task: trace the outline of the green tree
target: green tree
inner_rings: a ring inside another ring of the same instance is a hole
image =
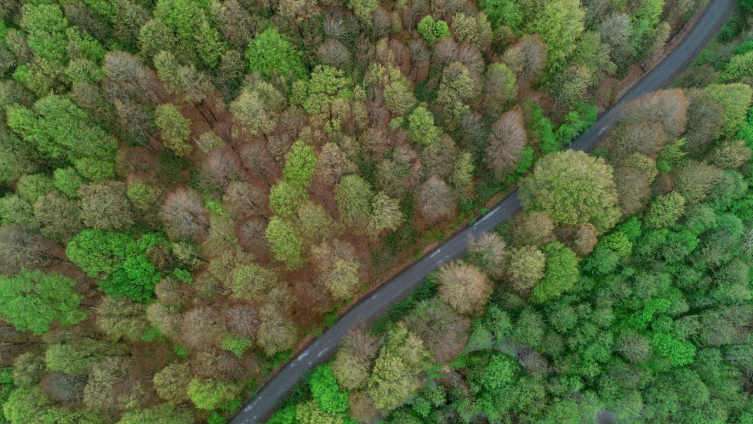
[[[66,168],[56,169],[53,174],[55,187],[69,197],[76,197],[78,189],[86,182],[77,172],[74,168]]]
[[[721,75],[721,80],[728,83],[737,82],[741,82],[749,84],[753,81],[753,50],[744,54],[736,55],[731,58],[729,63],[726,66]]]
[[[268,78],[274,73],[284,77],[291,77],[295,79],[304,78],[307,73],[301,53],[295,49],[293,45],[282,37],[276,28],[272,27],[262,32],[249,43],[246,53],[246,58],[250,64],[250,70],[258,72]]]
[[[548,3],[540,13],[529,24],[529,32],[538,34],[548,47],[547,60],[548,75],[552,76],[556,73],[562,71],[567,63],[567,59],[575,50],[577,46],[577,41],[584,29],[584,12],[581,8],[579,0],[555,0]]]
[[[233,400],[240,392],[240,387],[235,384],[222,382],[212,379],[201,379],[194,377],[188,385],[187,394],[196,407],[200,409],[211,411],[228,402]]]
[[[45,353],[45,364],[50,371],[56,371],[71,375],[81,375],[89,373],[91,369],[103,360],[109,357],[118,357],[126,355],[128,351],[127,346],[117,343],[89,338],[83,338],[49,345]]]
[[[348,0],[348,7],[354,11],[354,13],[358,18],[367,23],[371,23],[372,19],[372,14],[378,9],[379,5],[379,0]]]
[[[732,84],[717,84],[708,86],[704,91],[704,97],[718,104],[724,110],[722,127],[719,131],[718,136],[725,137],[733,137],[746,124],[746,115],[750,106],[753,94],[753,90],[749,85],[738,83]]]
[[[269,244],[270,248],[276,259],[285,263],[287,269],[295,269],[301,266],[304,262],[302,255],[303,245],[303,241],[294,225],[278,217],[273,217],[269,222],[266,231],[266,237]]]
[[[372,206],[371,202],[374,196],[373,190],[369,184],[360,177],[356,175],[346,175],[334,189],[335,198],[337,201],[341,218],[348,223],[353,224],[367,223],[372,215]]]
[[[438,127],[434,125],[434,118],[431,112],[423,106],[419,106],[412,112],[408,118],[408,125],[409,137],[411,141],[425,147],[430,145],[438,141],[441,135],[441,131]]]
[[[189,410],[185,408],[176,408],[167,404],[163,404],[158,406],[146,409],[142,409],[134,411],[129,411],[123,414],[117,424],[190,424],[194,422],[194,418]]]
[[[523,15],[516,1],[512,0],[480,0],[479,6],[487,16],[493,28],[497,28],[501,26],[507,27],[514,31],[517,31],[523,20]]]
[[[86,313],[79,309],[79,303],[82,297],[74,292],[75,281],[59,274],[46,274],[40,271],[31,271],[23,270],[18,274],[12,277],[0,276],[0,313],[6,321],[10,322],[20,331],[24,332],[29,331],[37,335],[47,332],[52,324],[57,324],[65,326],[76,324],[86,318]]]
[[[372,215],[369,224],[369,230],[376,234],[385,230],[392,231],[396,230],[403,222],[404,218],[398,201],[389,197],[383,192],[378,192],[374,197],[372,203]]]
[[[298,207],[307,199],[307,195],[303,186],[286,180],[280,180],[271,187],[270,192],[269,201],[271,209],[277,214],[282,217],[289,217],[293,215]]]
[[[513,288],[520,293],[527,293],[543,278],[546,264],[546,257],[536,246],[524,246],[518,249],[512,249],[508,254],[508,259],[507,270],[508,278]]]
[[[543,303],[554,299],[560,296],[566,291],[572,288],[579,278],[578,260],[574,252],[559,242],[554,242],[545,246],[543,250],[546,260],[546,270],[543,279],[535,285],[531,294],[531,301],[535,303]]]
[[[231,297],[239,299],[258,301],[262,301],[265,296],[273,289],[277,282],[277,276],[275,272],[255,264],[245,264],[237,266],[233,271],[231,279],[226,283],[232,291]]]
[[[583,152],[567,151],[546,156],[536,164],[533,175],[523,181],[520,190],[520,198],[525,209],[546,212],[556,224],[573,225],[590,221],[601,233],[613,227],[620,215],[617,205],[617,193],[612,174],[612,168],[602,159],[592,157]]]
[[[53,159],[67,158],[71,159],[90,158],[105,161],[111,161],[116,149],[115,139],[111,135],[89,120],[87,114],[70,100],[67,96],[50,95],[35,102],[32,110],[20,105],[15,105],[7,108],[7,116],[8,126],[30,144],[45,157]]]
[[[157,128],[161,131],[161,135],[164,145],[180,156],[188,155],[192,150],[192,146],[186,143],[191,133],[189,121],[180,113],[174,105],[170,104],[164,104],[156,107],[156,116],[155,121]]]
[[[154,375],[153,382],[158,395],[163,399],[173,404],[179,404],[185,401],[189,400],[187,389],[192,377],[188,364],[174,363],[169,365],[159,372]]]
[[[418,31],[429,44],[432,45],[442,38],[450,36],[450,30],[448,24],[444,21],[440,20],[436,20],[430,15],[426,15],[418,24]]]
[[[668,227],[676,223],[683,213],[685,208],[685,200],[683,196],[676,192],[671,192],[669,194],[655,198],[646,214],[645,221],[646,225],[650,228],[661,228]]]
[[[293,184],[304,187],[310,185],[310,180],[314,173],[316,166],[316,156],[313,147],[306,145],[303,141],[297,140],[291,147],[290,151],[286,155],[286,161],[283,170],[283,174],[286,179]]]
[[[331,413],[342,413],[346,412],[349,406],[347,392],[340,390],[340,389],[329,365],[322,365],[314,371],[310,379],[311,391],[314,398],[319,406],[323,411]]]
[[[28,4],[23,7],[23,14],[20,23],[22,28],[26,31],[28,35],[26,41],[36,54],[43,58],[63,63],[67,56],[66,52],[67,40],[65,34],[65,30],[68,26],[68,22],[59,6],[55,4],[41,4]]]

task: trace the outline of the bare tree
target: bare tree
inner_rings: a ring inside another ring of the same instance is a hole
[[[160,214],[166,231],[169,237],[175,241],[195,241],[207,232],[209,228],[209,220],[207,212],[203,207],[200,195],[193,190],[186,188],[179,188],[168,195],[164,203]]]
[[[504,113],[493,125],[489,137],[489,143],[486,152],[485,160],[492,170],[494,170],[499,178],[500,178],[513,172],[520,161],[526,144],[526,135],[524,119],[521,112],[516,110]]]

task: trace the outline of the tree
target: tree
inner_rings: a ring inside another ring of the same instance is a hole
[[[544,247],[543,252],[545,256],[546,270],[543,279],[535,285],[531,294],[530,300],[535,303],[543,303],[554,299],[560,296],[566,291],[572,288],[579,278],[579,271],[577,258],[574,252],[559,242],[553,242]]]
[[[417,375],[429,365],[429,354],[420,338],[407,330],[403,325],[399,324],[388,333],[386,343],[376,360],[369,382],[368,393],[373,400],[376,407],[383,412],[387,412],[404,403],[407,398],[420,386],[421,382]]]
[[[338,385],[349,391],[354,391],[362,387],[366,382],[369,376],[369,362],[362,359],[350,353],[340,350],[330,365],[331,371],[337,381]]]
[[[337,201],[341,218],[349,224],[366,224],[372,215],[372,208],[371,202],[374,196],[373,190],[369,184],[360,177],[356,175],[346,175],[334,189],[335,198]]]
[[[202,204],[201,197],[194,191],[190,189],[180,188],[167,195],[161,210],[160,215],[167,234],[170,239],[174,241],[195,241],[206,232],[209,226],[209,222],[207,213]]]
[[[439,287],[439,297],[461,314],[476,315],[482,311],[488,301],[491,294],[491,285],[485,275],[473,266],[459,262],[455,262],[441,268],[437,276],[437,280]]]
[[[515,44],[506,50],[503,57],[503,61],[515,75],[518,80],[531,81],[536,81],[539,77],[547,61],[547,46],[542,40],[540,36],[537,34],[523,37]]]
[[[186,143],[191,133],[189,121],[181,114],[173,104],[163,104],[156,108],[156,116],[155,121],[157,128],[161,131],[161,135],[164,145],[170,149],[177,155],[182,157],[187,155],[193,150],[192,146]]]
[[[648,204],[651,198],[651,181],[644,173],[637,169],[632,167],[618,167],[614,172],[614,178],[618,193],[618,203],[623,216],[631,216],[643,210]]]
[[[749,84],[753,81],[753,60],[753,52],[747,52],[747,53],[736,55],[732,57],[722,73],[721,77],[722,81],[727,83],[738,82]]]
[[[305,77],[307,73],[301,53],[295,49],[293,45],[282,37],[275,27],[271,27],[262,32],[249,43],[246,53],[246,58],[249,62],[251,71],[256,71],[268,78],[274,73],[283,77],[298,79]]]
[[[372,215],[369,224],[369,230],[375,234],[377,234],[385,230],[392,231],[396,230],[403,222],[404,218],[398,201],[390,197],[384,192],[380,190],[374,197],[372,203]]]
[[[296,328],[292,322],[286,318],[272,307],[268,305],[262,308],[261,313],[261,322],[257,337],[257,342],[267,355],[271,356],[283,351],[293,348],[296,342]]]
[[[44,236],[62,243],[68,242],[77,233],[82,229],[83,225],[79,215],[81,209],[79,203],[56,191],[48,194],[38,199],[34,206],[34,214],[41,226],[41,232]]]
[[[690,161],[682,168],[678,172],[676,180],[676,189],[689,205],[701,202],[711,191],[717,184],[723,180],[724,176],[723,172],[717,168],[702,162]]]
[[[584,13],[580,6],[580,2],[575,0],[556,0],[547,4],[529,25],[529,32],[539,35],[548,48],[547,60],[548,74],[553,75],[564,68],[568,57],[576,48],[576,42],[584,28]]]
[[[423,106],[419,106],[408,116],[408,125],[409,137],[411,141],[422,146],[428,146],[439,140],[442,131],[434,125],[434,118],[430,111]]]
[[[271,187],[269,199],[270,207],[275,213],[284,218],[292,216],[300,205],[307,200],[307,194],[303,186],[286,180],[280,180]]]
[[[201,379],[194,377],[188,385],[187,394],[196,407],[200,409],[211,411],[228,402],[233,400],[240,393],[240,388],[236,384],[226,383],[212,379]]]
[[[704,91],[703,98],[711,101],[719,105],[724,110],[722,126],[717,136],[726,137],[733,137],[745,124],[746,114],[750,106],[753,94],[753,90],[750,86],[739,83],[732,84],[716,84],[708,86]]]
[[[175,408],[167,404],[161,405],[147,409],[142,409],[135,411],[130,411],[123,414],[118,424],[188,424],[193,423],[194,419],[190,411],[184,408]]]
[[[97,309],[97,319],[96,324],[99,329],[113,340],[118,341],[121,337],[133,342],[139,342],[146,331],[148,326],[143,305],[130,301],[129,298],[105,296]]]
[[[77,308],[82,297],[74,292],[75,281],[59,274],[46,274],[40,271],[31,271],[23,270],[18,274],[12,277],[0,276],[0,315],[7,321],[13,324],[17,330],[24,332],[29,331],[37,335],[47,332],[52,324],[67,326],[75,324],[85,319],[87,314]]]
[[[129,229],[134,223],[132,208],[127,196],[125,184],[113,181],[99,183],[93,183],[82,186],[77,193],[81,200],[81,217],[85,225],[92,228],[117,231],[124,231]]]
[[[749,162],[753,153],[743,140],[728,140],[719,144],[714,150],[711,155],[711,162],[716,166],[722,169],[733,169],[738,168]]]
[[[370,23],[372,19],[372,14],[377,10],[379,6],[379,2],[376,0],[348,0],[348,8],[350,8],[358,18],[362,20],[363,22]]]
[[[469,319],[458,314],[446,304],[438,300],[425,300],[417,305],[412,313],[405,321],[405,326],[422,339],[436,361],[441,364],[447,363],[457,357],[467,344],[471,328]]]
[[[509,67],[502,63],[494,63],[487,68],[483,90],[483,103],[484,113],[488,116],[495,117],[501,115],[508,105],[517,98],[517,81],[515,75]]]
[[[284,262],[287,269],[295,269],[299,267],[303,264],[304,260],[302,256],[303,242],[297,230],[293,224],[278,217],[273,217],[269,222],[265,234],[271,250],[277,260]]]
[[[661,124],[663,131],[671,138],[676,138],[681,136],[686,130],[687,117],[687,110],[689,106],[689,101],[681,89],[672,89],[653,92],[642,96],[628,104],[628,121],[644,123],[648,122],[653,123]]]
[[[246,300],[261,301],[277,283],[277,276],[275,272],[264,268],[255,264],[238,265],[233,271],[232,278],[226,283],[232,291],[231,297]]]
[[[54,4],[40,4],[38,5],[30,4],[24,6],[20,25],[28,34],[26,41],[38,56],[53,61],[64,62],[66,58],[66,41],[65,30],[68,26],[68,22],[59,6]]]
[[[669,194],[655,198],[651,204],[645,218],[646,225],[650,228],[661,228],[673,225],[683,214],[685,206],[685,198],[676,192],[671,192]]]
[[[490,22],[495,29],[501,26],[507,27],[514,31],[519,29],[519,27],[523,20],[523,14],[516,2],[512,0],[481,0],[479,5],[488,18]]]
[[[316,167],[316,156],[313,147],[307,145],[299,139],[291,146],[291,150],[286,155],[286,161],[283,170],[283,174],[286,179],[293,184],[299,186],[306,186],[308,185]]]
[[[56,95],[49,95],[36,101],[31,110],[21,105],[13,105],[6,110],[8,126],[36,149],[44,158],[57,158],[66,157],[70,159],[89,158],[110,161],[117,146],[113,137],[94,123],[90,122],[86,113],[72,102],[68,97]]]
[[[544,276],[546,264],[546,258],[544,253],[534,246],[525,246],[515,249],[511,249],[508,255],[507,277],[515,291],[524,294],[528,293]]]
[[[323,365],[316,368],[310,378],[311,391],[315,401],[323,411],[331,413],[343,413],[347,411],[348,407],[348,394],[340,389],[329,365]]]
[[[516,218],[514,226],[510,229],[515,244],[520,246],[527,245],[541,246],[548,243],[552,240],[554,227],[551,219],[546,213],[537,212],[521,214]]]
[[[191,375],[189,365],[182,363],[174,363],[169,365],[159,372],[154,375],[153,380],[154,386],[159,396],[172,404],[179,404],[189,399],[187,392],[188,386],[191,380]]]
[[[436,20],[430,15],[426,15],[418,24],[417,28],[419,32],[428,43],[432,45],[441,38],[450,36],[450,32],[449,27],[445,21],[440,20]]]
[[[233,115],[234,122],[238,125],[238,129],[234,128],[234,134],[237,136],[241,134],[247,133],[251,136],[255,136],[261,134],[268,138],[269,134],[273,133],[276,125],[276,114],[281,111],[285,104],[285,98],[275,87],[268,83],[261,81],[256,83],[253,87],[247,88],[239,95],[237,99],[230,104],[229,109]]]
[[[88,338],[61,342],[48,346],[45,355],[45,362],[48,369],[52,371],[56,371],[71,375],[82,375],[88,373],[101,361],[109,357],[118,357],[126,355],[128,350],[126,346],[112,342]]]
[[[429,180],[424,183],[419,194],[419,209],[422,217],[431,223],[435,223],[441,220],[453,216],[456,211],[457,196],[443,180],[433,175]]]
[[[521,201],[525,209],[546,212],[556,224],[574,225],[579,223],[590,222],[602,233],[614,225],[619,217],[619,210],[617,206],[617,193],[612,174],[612,168],[601,159],[593,158],[582,152],[566,151],[546,156],[536,164],[533,175],[522,182],[520,190]]]
[[[485,160],[491,169],[495,171],[497,178],[501,178],[512,173],[516,168],[522,158],[524,149],[526,145],[526,137],[525,124],[521,111],[510,111],[503,114],[492,126],[486,151]]]

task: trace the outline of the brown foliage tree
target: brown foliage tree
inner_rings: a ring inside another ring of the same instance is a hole
[[[651,180],[644,173],[637,169],[630,167],[620,167],[615,169],[614,176],[618,194],[618,204],[622,212],[623,216],[631,216],[640,212],[647,206],[651,198]]]
[[[255,308],[247,304],[237,304],[229,307],[225,310],[225,322],[229,329],[235,334],[245,337],[253,338],[258,330],[259,323],[260,323],[258,314]]]
[[[430,223],[436,223],[442,220],[454,216],[456,209],[457,196],[445,182],[436,176],[432,176],[429,180],[424,183],[419,194],[419,209],[421,216]]]
[[[438,363],[443,364],[453,360],[463,349],[467,342],[471,327],[469,319],[458,314],[443,302],[436,300],[426,300],[418,304],[412,313],[406,320],[406,326],[421,338]]]
[[[79,188],[78,195],[81,199],[81,217],[85,225],[94,228],[116,231],[125,231],[133,225],[134,219],[132,207],[126,193],[125,184],[121,182],[109,181],[108,182],[88,184]]]
[[[626,115],[630,121],[646,123],[656,123],[661,124],[663,131],[672,139],[679,137],[685,132],[687,121],[687,113],[689,101],[682,90],[678,89],[656,91],[642,96],[635,100],[630,102],[626,107]]]
[[[515,73],[517,80],[533,81],[537,80],[546,62],[547,54],[547,47],[538,35],[530,35],[523,37],[515,44],[506,50],[503,57],[503,62]]]
[[[485,161],[496,174],[499,179],[513,172],[521,159],[526,143],[526,136],[525,125],[522,113],[516,110],[504,113],[493,125],[489,137],[488,145],[486,152]]]
[[[486,233],[481,236],[469,244],[467,261],[471,264],[479,268],[492,278],[501,278],[504,272],[504,261],[506,250],[506,243],[502,237],[494,233]]]
[[[481,273],[478,269],[470,265],[457,261],[442,267],[439,271],[437,276],[437,280],[439,287],[439,295],[442,300],[454,308],[458,313],[469,315],[476,315],[482,312],[489,299],[492,289],[491,285],[485,275]]]
[[[187,346],[197,349],[205,348],[210,345],[218,345],[223,333],[223,324],[218,312],[216,309],[209,307],[199,307],[187,311],[183,316],[181,326],[181,338]]]
[[[202,200],[199,194],[192,189],[184,188],[180,188],[167,195],[160,214],[166,233],[171,240],[178,241],[195,241],[208,232],[209,225],[209,220],[208,215],[202,204]]]
[[[521,213],[516,217],[514,225],[510,228],[515,244],[519,246],[532,245],[537,246],[541,246],[553,240],[553,235],[554,225],[551,219],[546,213],[540,212]]]

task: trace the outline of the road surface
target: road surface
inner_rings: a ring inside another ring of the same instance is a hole
[[[232,420],[230,424],[253,424],[267,419],[303,375],[334,354],[341,339],[348,331],[370,323],[394,304],[408,296],[424,279],[427,275],[449,261],[461,256],[470,241],[495,228],[522,208],[516,190],[498,203],[482,218],[473,225],[464,229],[393,278],[379,287],[352,307],[337,323],[312,342],[294,358],[258,392]],[[710,4],[684,39],[646,76],[641,80],[611,109],[602,115],[592,127],[573,142],[571,148],[587,152],[601,136],[618,121],[622,103],[667,86],[683,70],[689,66],[698,54],[713,37],[724,22],[728,13],[735,4],[735,0],[711,0]]]

